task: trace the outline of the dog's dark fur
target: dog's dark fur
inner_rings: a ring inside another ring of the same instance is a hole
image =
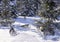
[[[11,29],[10,28],[9,32],[11,35],[16,35],[16,32],[12,26]]]
[[[15,32],[15,31],[12,27],[9,32]]]

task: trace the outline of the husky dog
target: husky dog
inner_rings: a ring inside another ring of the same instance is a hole
[[[17,35],[16,34],[16,32],[12,26],[11,29],[10,28],[9,33],[13,36]]]

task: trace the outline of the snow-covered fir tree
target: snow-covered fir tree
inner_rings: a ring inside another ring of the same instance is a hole
[[[5,20],[7,22],[10,20],[16,18],[17,16],[15,12],[15,8],[14,10],[15,6],[12,5],[12,6],[8,3],[10,3],[10,0],[2,0],[1,2],[0,11],[1,9],[0,14],[0,19],[3,20]],[[2,22],[3,21],[1,21],[1,22]],[[11,22],[12,21],[10,21],[10,22]]]
[[[17,0],[17,8],[18,6],[17,10],[21,13],[22,16],[33,16],[37,14],[38,6],[40,5],[37,5],[41,3],[40,2],[39,0]]]
[[[59,19],[57,18],[60,14],[59,15],[60,12],[56,11],[58,10],[55,10],[57,7],[56,3],[52,0],[40,0],[41,2],[41,9],[39,13],[37,13],[41,16],[39,17],[43,17],[44,21],[45,19],[46,21],[45,20],[44,23],[41,21],[40,21],[36,23],[40,23],[39,29],[43,32],[44,35],[54,35],[55,33],[55,29],[57,28],[58,29],[57,23],[58,24],[60,23],[53,22]],[[60,28],[60,27],[59,26],[59,28]]]

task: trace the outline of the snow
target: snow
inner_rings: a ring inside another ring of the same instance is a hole
[[[55,9],[55,10],[59,10],[60,8],[60,6]]]
[[[9,31],[7,30],[0,29],[0,42],[12,42],[10,41],[14,38],[9,35]]]
[[[16,30],[17,35],[15,36],[10,35],[9,30],[10,29],[5,27],[7,29],[3,29],[3,27],[1,28],[0,29],[0,42],[60,42],[60,35],[59,37],[60,33],[59,35],[56,35],[52,36],[52,35],[44,37],[43,35],[42,37],[42,34],[38,32],[36,28],[33,24],[34,24],[34,19],[39,19],[39,17],[28,17],[25,19],[21,16],[17,18],[15,23],[13,24],[14,26],[15,31]],[[29,24],[29,27],[27,28],[20,27],[20,25],[24,25],[25,24]]]
[[[9,4],[11,5],[15,5],[16,4],[16,0],[11,2],[11,0]]]

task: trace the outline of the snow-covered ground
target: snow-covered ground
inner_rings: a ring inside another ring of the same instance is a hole
[[[9,28],[3,29],[4,28],[0,28],[0,42],[60,42],[60,38],[59,35],[52,36],[48,36],[44,39],[45,38],[41,36],[41,33],[38,33],[38,32],[35,26],[34,25],[34,19],[40,19],[37,17],[27,17],[25,20],[24,18],[20,16],[20,17],[17,18],[15,23],[13,24],[17,34],[16,36],[13,36],[9,34]],[[29,24],[29,27],[27,28],[20,27],[21,25],[25,25],[23,24]]]

